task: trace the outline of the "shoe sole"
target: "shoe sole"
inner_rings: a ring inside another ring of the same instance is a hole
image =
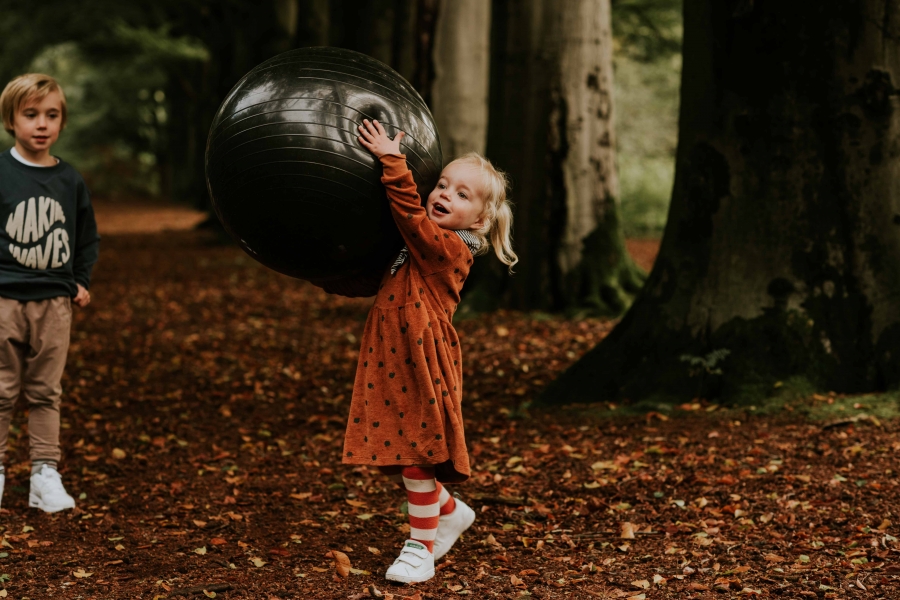
[[[36,508],[48,513],[54,513],[73,508],[75,506],[63,506],[51,507],[42,502],[42,500],[36,495],[30,492],[29,497],[29,507]]]
[[[439,553],[435,553],[435,559],[436,561],[446,555],[452,548],[459,539],[460,536],[472,526],[476,518],[476,514],[472,508],[465,505],[469,512],[466,514],[466,521],[464,521],[464,527],[452,542],[448,545],[447,549]]]
[[[435,574],[435,570],[433,569],[426,574],[418,577],[389,574],[385,576],[387,580],[405,583],[418,583],[427,581],[433,578]]]

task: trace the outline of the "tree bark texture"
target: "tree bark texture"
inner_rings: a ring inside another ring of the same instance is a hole
[[[432,89],[432,110],[441,138],[442,151],[445,163],[468,152],[474,151],[484,154],[487,142],[488,96],[490,61],[490,35],[491,5],[484,0],[455,0],[442,2],[437,19],[433,53],[435,77]]]
[[[502,303],[516,309],[585,309],[606,314],[619,314],[628,306],[642,283],[642,275],[624,250],[624,241],[618,219],[618,184],[615,168],[612,93],[612,43],[609,0],[495,0],[491,100],[488,155],[510,175],[515,209],[515,245],[520,261],[514,277],[506,279],[495,270],[493,277],[483,275],[473,300],[477,308],[481,298],[497,297],[496,284],[506,285]]]
[[[900,0],[825,0],[817,3],[740,0],[686,0],[683,74],[676,176],[668,223],[657,262],[641,296],[611,335],[563,375],[545,394],[547,401],[572,401],[693,394],[749,401],[773,392],[779,382],[847,392],[865,392],[900,386],[900,142],[900,89]],[[704,357],[721,348],[731,353],[712,368],[692,369],[681,355]]]

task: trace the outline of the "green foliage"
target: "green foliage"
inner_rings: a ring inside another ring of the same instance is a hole
[[[208,61],[211,54],[195,36],[173,34],[173,23],[160,22],[161,4],[146,9],[98,0],[83,3],[78,10],[50,0],[44,10],[36,13],[23,6],[10,7],[0,28],[8,33],[8,42],[15,52],[0,55],[0,72],[7,77],[30,71],[46,72],[58,79],[66,94],[69,107],[69,122],[53,152],[75,165],[83,174],[94,194],[106,197],[156,196],[161,193],[163,175],[157,165],[168,144],[166,125],[172,110],[165,93],[175,69],[186,63]],[[52,26],[53,38],[32,34]],[[12,138],[6,138],[0,146],[5,148],[13,144]],[[8,22],[18,23],[16,30],[9,30]]]
[[[816,396],[802,409],[812,420],[827,420],[849,418],[858,418],[866,416],[884,420],[900,417],[900,392],[896,392],[850,396]]]
[[[760,386],[753,392],[748,389],[745,397],[734,403],[738,410],[750,410],[758,416],[792,413],[814,421],[834,421],[846,419],[851,422],[858,420],[867,421],[869,425],[876,424],[878,420],[894,419],[900,417],[900,392],[896,391],[883,393],[848,395],[826,392],[818,388],[806,376],[793,376],[766,388]]]
[[[677,142],[681,55],[674,46],[664,52],[659,50],[658,33],[648,25],[636,25],[649,18],[658,30],[666,32],[666,39],[677,40],[680,48],[681,30],[680,1],[664,0],[625,0],[613,3],[613,28],[616,42],[615,65],[615,97],[617,152],[622,220],[625,234],[630,237],[660,237],[665,226],[674,178],[674,167]],[[645,5],[656,6],[651,11]],[[658,48],[653,53],[647,48]]]
[[[783,381],[778,381],[767,390],[761,390],[762,393],[755,398],[753,400],[765,406],[776,406],[780,408],[785,404],[798,401],[811,396],[819,391],[805,376],[792,376]]]
[[[134,55],[141,58],[142,62],[171,61],[206,61],[210,59],[210,52],[200,41],[191,36],[171,36],[171,24],[165,24],[157,28],[139,27],[132,27],[121,21],[115,23],[112,29],[118,41],[133,50]]]
[[[717,397],[723,374],[721,363],[732,353],[729,349],[715,349],[704,356],[698,356],[687,354],[679,355],[679,360],[684,363],[688,363],[688,377],[697,379],[696,397]]]
[[[93,194],[111,198],[123,196],[154,196],[160,193],[160,174],[156,168],[157,154],[161,149],[167,112],[163,89],[167,73],[158,65],[148,61],[134,69],[124,55],[120,59],[103,61],[99,66],[74,41],[46,47],[24,70],[51,73],[60,83],[66,93],[69,110],[69,121],[52,152],[70,162],[83,173]],[[11,137],[6,140],[8,146],[14,142]]]
[[[618,43],[616,49],[621,54],[635,60],[650,62],[666,59],[681,52],[682,30],[682,0],[612,0],[612,14],[615,37]]]
[[[723,372],[719,364],[732,352],[727,349],[717,349],[703,356],[696,356],[684,354],[679,357],[680,361],[689,363],[690,366],[689,373],[691,377],[707,375],[721,375]]]
[[[208,123],[222,97],[245,71],[280,49],[281,36],[272,8],[275,4],[236,0],[216,4],[203,0],[162,0],[152,3],[124,3],[111,0],[86,0],[75,5],[57,0],[45,0],[37,12],[24,3],[0,0],[0,38],[4,39],[5,51],[0,54],[0,74],[4,81],[20,73],[39,70],[57,77],[70,99],[70,124],[53,151],[79,167],[96,195],[108,197],[153,196],[196,197],[203,188],[202,156]],[[182,194],[185,179],[191,183],[192,194]]]
[[[715,421],[783,416],[823,425],[853,425],[859,427],[882,427],[884,422],[900,418],[900,392],[893,392],[859,395],[819,394],[807,380],[798,377],[785,382],[768,397],[758,396],[751,402],[736,403],[730,407],[712,404],[693,410],[679,410],[673,398],[647,399],[630,404],[617,405],[612,403],[579,405],[575,404],[562,407],[586,418],[619,419],[631,420],[636,416],[675,419],[707,419]]]

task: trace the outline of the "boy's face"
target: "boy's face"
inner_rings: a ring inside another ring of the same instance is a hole
[[[436,186],[427,199],[425,208],[428,218],[442,228],[456,230],[481,228],[484,224],[482,216],[484,205],[481,190],[481,179],[479,171],[476,167],[465,163],[452,163],[444,169]]]
[[[59,92],[54,91],[49,93],[42,100],[28,99],[22,103],[14,118],[13,126],[16,142],[29,152],[38,155],[46,153],[57,140],[61,129],[62,113],[62,104]]]

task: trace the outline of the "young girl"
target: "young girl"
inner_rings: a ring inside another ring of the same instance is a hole
[[[359,141],[384,165],[383,177],[392,213],[406,244],[384,278],[365,326],[345,440],[343,463],[374,465],[407,490],[411,535],[385,576],[391,581],[422,582],[434,576],[434,560],[443,556],[475,519],[475,511],[449,495],[439,482],[463,482],[470,474],[461,413],[462,361],[459,340],[451,322],[474,257],[493,246],[499,259],[511,267],[518,261],[511,247],[512,214],[506,198],[506,178],[485,159],[473,153],[452,162],[445,168],[423,207],[400,147],[402,131],[391,141],[378,121],[363,120]]]

